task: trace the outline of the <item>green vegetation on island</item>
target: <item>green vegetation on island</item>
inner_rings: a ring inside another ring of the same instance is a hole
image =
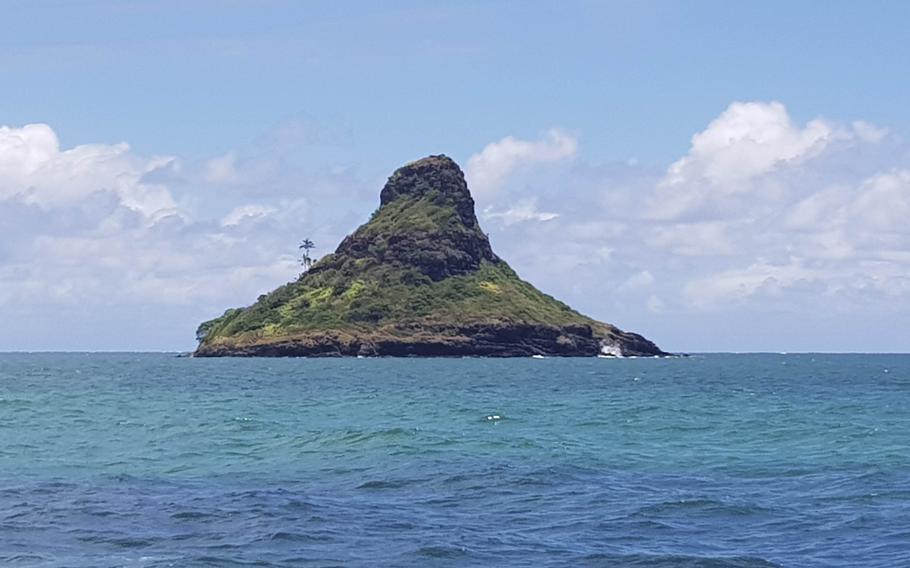
[[[264,295],[249,307],[231,310],[199,327],[197,355],[326,356],[406,356],[655,355],[663,353],[648,340],[584,316],[526,282],[494,254],[475,216],[474,204],[458,166],[446,156],[431,156],[397,169],[381,192],[381,204],[368,222],[344,239],[335,252],[312,263],[309,253],[314,244],[307,238],[302,244],[304,271],[298,279]]]

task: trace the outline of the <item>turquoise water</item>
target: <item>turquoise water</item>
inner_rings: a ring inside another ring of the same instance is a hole
[[[0,565],[89,567],[242,566],[664,566],[715,567],[910,566],[910,355],[706,355],[683,359],[407,360],[183,359],[161,354],[0,354]]]

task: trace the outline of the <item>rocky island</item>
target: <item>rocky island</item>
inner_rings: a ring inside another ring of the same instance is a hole
[[[196,356],[477,356],[504,357],[539,356],[657,356],[665,354],[650,340],[583,315],[525,282],[494,251],[479,225],[472,198],[460,168],[452,159],[440,154],[419,160],[396,170],[381,191],[380,206],[368,221],[340,243],[335,252],[322,258],[296,280],[264,295],[250,307],[227,310],[222,316],[198,326]]]

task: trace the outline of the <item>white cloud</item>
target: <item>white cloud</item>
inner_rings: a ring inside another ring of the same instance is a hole
[[[892,262],[859,260],[848,263],[822,263],[794,257],[783,263],[773,263],[761,258],[745,268],[736,268],[694,279],[684,288],[685,298],[692,308],[703,310],[728,311],[745,306],[759,307],[763,310],[782,308],[811,319],[819,309],[828,312],[854,313],[855,317],[862,317],[863,311],[869,309],[895,314],[907,311],[910,292],[910,278],[907,274],[907,266]]]
[[[863,306],[876,297],[891,304],[906,290],[904,274],[910,269],[905,253],[910,247],[910,170],[898,167],[885,172],[869,171],[861,159],[887,138],[887,131],[859,120],[846,127],[816,119],[802,128],[793,125],[784,107],[778,103],[735,103],[694,139],[689,154],[674,164],[655,189],[649,203],[658,213],[647,240],[650,246],[677,255],[699,255],[712,260],[705,273],[691,275],[682,296],[690,306],[700,309],[725,309],[731,306],[766,305],[791,298],[790,309],[808,306],[820,298],[839,298],[840,304],[863,297]],[[712,221],[673,221],[710,210]],[[866,169],[865,178],[852,179],[843,173]],[[843,152],[833,141],[847,142]],[[910,298],[901,298],[905,306]]]
[[[491,206],[484,209],[482,216],[485,220],[490,220],[499,219],[506,226],[521,222],[532,221],[544,222],[552,220],[560,216],[556,213],[538,211],[537,198],[530,198],[520,200],[504,211],[495,211]]]
[[[737,183],[767,173],[778,167],[798,164],[819,154],[833,139],[844,135],[828,122],[818,119],[811,121],[803,128],[794,125],[784,105],[778,102],[736,102],[731,105],[703,131],[693,136],[689,154],[671,165],[663,183],[671,185],[700,180],[731,189],[742,187]]]
[[[663,300],[659,297],[655,295],[650,295],[646,303],[646,306],[650,312],[655,313],[659,313],[663,312],[665,308],[665,304]]]
[[[236,165],[237,158],[235,152],[229,152],[225,154],[211,159],[204,163],[202,170],[202,177],[206,182],[216,184],[224,184],[237,183],[241,179]]]
[[[786,177],[814,171],[812,162],[842,146],[880,143],[887,137],[887,130],[863,121],[855,121],[848,126],[821,119],[813,119],[803,126],[795,124],[783,104],[776,102],[737,102],[732,104],[702,131],[694,135],[687,155],[672,164],[658,184],[647,209],[648,218],[663,220],[679,220],[688,218],[725,217],[738,208],[755,208],[769,203],[774,207],[780,207],[774,201],[787,199]]]
[[[11,177],[23,177],[32,173],[59,153],[59,142],[55,133],[46,124],[30,124],[20,128],[0,127],[0,171]]]
[[[44,337],[110,320],[133,328],[130,318],[143,311],[156,310],[156,317],[171,308],[172,319],[186,328],[160,330],[160,336],[172,338],[166,346],[190,345],[195,324],[232,306],[251,303],[257,295],[293,278],[298,272],[296,244],[305,235],[315,240],[322,250],[329,247],[351,228],[348,213],[351,203],[350,179],[336,175],[308,180],[321,191],[319,219],[314,219],[307,196],[286,191],[258,194],[233,181],[266,171],[261,164],[251,162],[249,171],[241,170],[245,163],[233,153],[187,167],[173,157],[144,157],[133,152],[127,144],[87,144],[64,149],[52,128],[42,124],[22,127],[0,127],[0,288],[0,313],[20,321],[50,322],[31,338],[14,336],[0,328],[0,344],[22,348],[65,347],[44,342]],[[95,344],[90,338],[76,343],[97,349],[118,342],[121,336],[104,329]],[[289,175],[282,179],[266,178],[265,185],[310,186]],[[169,325],[152,317],[141,322],[142,326]],[[372,204],[363,203],[364,215]],[[140,337],[134,347],[143,348]],[[177,305],[187,312],[181,317]]]
[[[798,124],[780,102],[748,102],[732,104],[694,136],[680,158],[661,171],[637,164],[619,163],[596,167],[578,158],[570,164],[554,163],[532,175],[514,176],[503,181],[504,191],[484,196],[486,217],[504,221],[491,227],[498,251],[532,282],[590,313],[622,324],[625,317],[635,321],[652,313],[671,318],[729,316],[729,327],[750,334],[749,322],[773,312],[796,329],[835,313],[854,321],[910,312],[910,191],[910,152],[904,142],[883,128],[862,121],[844,122],[821,118]],[[520,223],[516,219],[533,218],[538,198],[555,217],[546,223]],[[512,211],[514,220],[508,224],[502,212]]]
[[[879,231],[898,232],[910,235],[910,174],[910,170],[904,169],[876,175],[866,180],[862,185],[855,200],[849,205],[848,222],[856,223],[860,226],[873,228]]]
[[[843,208],[844,202],[850,198],[851,188],[842,186],[836,186],[819,190],[794,203],[786,213],[783,222],[786,229],[813,231],[826,226],[832,226],[843,221],[845,212]]]
[[[817,314],[838,312],[855,322],[872,313],[904,318],[910,311],[910,156],[902,139],[863,121],[844,123],[819,119],[797,125],[780,103],[735,103],[705,127],[670,167],[581,160],[575,139],[556,128],[534,142],[509,137],[486,146],[469,160],[466,169],[472,191],[479,194],[479,212],[496,248],[525,278],[584,312],[647,333],[643,320],[658,330],[666,322],[723,313],[725,324],[746,334],[751,320],[771,312],[792,314],[791,326],[810,326]],[[344,170],[313,174],[290,169],[269,150],[252,155],[233,152],[198,163],[138,155],[126,144],[87,144],[65,149],[47,124],[0,128],[0,304],[4,316],[65,328],[58,315],[76,309],[70,330],[103,314],[136,314],[180,307],[171,320],[187,327],[178,334],[191,342],[194,325],[229,306],[247,304],[260,293],[296,276],[296,242],[308,236],[326,253],[375,207],[376,190]]]
[[[800,284],[808,285],[822,278],[823,272],[805,267],[801,259],[792,259],[784,264],[772,264],[764,259],[760,259],[744,269],[733,269],[692,280],[685,286],[684,293],[687,300],[696,308],[714,308],[733,305],[757,295],[780,296],[784,290]]]
[[[655,195],[649,206],[649,217],[657,219],[676,219],[708,209],[715,213],[720,209],[730,209],[732,200],[744,194],[754,195],[763,191],[772,197],[777,188],[767,184],[757,186],[755,182],[776,171],[797,167],[818,156],[835,141],[851,139],[852,132],[822,119],[812,120],[803,127],[794,124],[784,106],[778,102],[737,102],[732,104],[704,130],[693,136],[688,154],[671,165],[658,185]]]
[[[865,142],[875,143],[880,142],[889,134],[888,130],[865,121],[854,121],[852,124],[853,130],[859,138]]]
[[[865,254],[872,252],[882,253],[894,249],[900,249],[909,245],[910,227],[906,220],[910,217],[910,169],[896,169],[888,172],[876,173],[853,186],[847,185],[835,186],[820,190],[793,204],[783,219],[782,229],[790,229],[813,236],[817,240],[824,240],[834,243],[844,254],[865,248]]]
[[[246,204],[233,208],[221,221],[221,225],[226,227],[239,225],[242,222],[246,221],[263,219],[278,211],[273,207],[257,204]]]
[[[647,270],[643,270],[634,274],[627,279],[617,288],[622,291],[635,291],[651,287],[655,282],[655,278],[651,272]]]
[[[736,252],[729,233],[732,227],[730,222],[718,221],[689,223],[676,223],[655,226],[645,237],[645,242],[653,247],[670,251],[674,254],[685,256],[709,256],[730,255]]]
[[[494,193],[501,188],[511,174],[521,167],[527,165],[558,162],[574,157],[578,149],[577,139],[559,129],[551,129],[541,139],[534,141],[523,140],[510,136],[485,146],[482,151],[469,157],[466,168],[466,177],[473,192],[481,195]]]
[[[107,193],[115,195],[124,206],[150,217],[164,210],[175,211],[176,205],[169,191],[161,185],[143,182],[143,176],[167,165],[174,159],[170,157],[140,158],[130,153],[129,145],[123,143],[114,145],[94,144],[81,145],[65,151],[60,150],[58,137],[47,124],[31,124],[20,128],[0,127],[0,198],[16,197],[27,203],[35,204],[44,208],[77,204],[94,194]]]

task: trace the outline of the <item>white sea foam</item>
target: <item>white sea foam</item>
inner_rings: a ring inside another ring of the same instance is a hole
[[[601,342],[600,357],[609,357],[622,358],[623,354],[619,345],[605,342]]]

